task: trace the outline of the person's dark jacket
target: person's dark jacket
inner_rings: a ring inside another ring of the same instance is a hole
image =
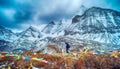
[[[65,43],[66,45],[66,49],[69,49],[70,47],[71,46],[67,43]]]

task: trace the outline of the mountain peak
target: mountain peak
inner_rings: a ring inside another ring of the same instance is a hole
[[[10,30],[4,27],[5,26],[0,26],[0,40],[2,40],[11,41],[16,39],[16,35]]]
[[[83,5],[79,6],[85,8],[85,6]]]
[[[72,22],[73,23],[75,23],[79,21],[78,18],[82,16],[79,15],[77,15],[73,17]]]
[[[81,5],[77,13],[77,15],[81,15],[85,13],[84,12],[88,9],[83,5]]]
[[[0,25],[0,30],[2,31],[6,31],[12,33],[14,33],[12,31],[8,29],[3,26]]]
[[[34,27],[32,26],[30,26],[29,29],[34,29]]]
[[[52,20],[49,24],[55,25],[55,22],[53,21]]]
[[[35,27],[31,26],[26,30],[37,31],[38,31]]]
[[[106,14],[107,16],[107,13],[112,13],[113,15],[117,15],[118,16],[119,15],[120,17],[120,12],[110,9],[103,8],[99,7],[93,7],[89,8],[88,10],[86,10],[85,14],[88,15],[94,15],[98,14],[101,15]]]
[[[37,38],[41,36],[40,31],[39,33],[39,29],[38,31],[35,27],[31,26],[29,28],[24,31],[20,33],[21,38],[29,38],[27,37],[32,38]]]
[[[42,31],[43,32],[49,34],[50,34],[55,26],[56,25],[54,21],[52,21],[44,27]]]
[[[80,9],[84,11],[88,8],[83,5],[81,5],[79,9]]]
[[[61,24],[63,23],[61,19],[58,23],[58,25],[63,25]]]

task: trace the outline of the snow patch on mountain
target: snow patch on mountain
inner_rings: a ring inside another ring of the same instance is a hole
[[[0,40],[3,40],[12,42],[12,41],[17,39],[17,37],[11,30],[4,28],[6,27],[0,26]]]
[[[72,23],[69,28],[71,29],[66,31],[69,32],[70,32],[71,35],[71,32],[74,34],[78,33],[80,35],[80,39],[87,40],[97,41],[97,42],[109,44],[113,46],[114,47],[113,45],[117,45],[116,46],[120,45],[120,39],[119,35],[120,37],[120,31],[119,33],[120,27],[120,12],[115,11],[110,9],[105,9],[97,7],[94,7],[90,8],[86,11],[85,12],[83,15],[77,15],[73,18]]]
[[[22,32],[17,34],[17,35],[15,34],[11,31],[5,28],[0,26],[0,40],[5,40],[5,41],[6,45],[8,43],[6,41],[10,41],[10,45],[11,44],[15,46],[11,49],[14,51],[24,51],[33,49],[35,51],[51,52],[55,52],[55,49],[60,49],[59,50],[59,52],[61,51],[65,51],[65,42],[69,43],[71,47],[71,51],[80,51],[78,50],[84,48],[88,48],[91,50],[95,50],[100,49],[104,50],[104,49],[108,50],[113,49],[115,50],[120,49],[120,12],[115,11],[110,9],[106,9],[97,7],[94,7],[87,9],[83,6],[81,6],[81,8],[78,14],[72,18],[72,21],[69,21],[61,20],[57,22],[55,22],[53,21],[48,24],[44,24],[37,27],[30,26],[29,28]],[[49,47],[53,46],[52,47],[52,48]],[[2,47],[5,45],[1,46]],[[55,48],[53,47],[55,46]],[[82,11],[84,12],[81,12]]]

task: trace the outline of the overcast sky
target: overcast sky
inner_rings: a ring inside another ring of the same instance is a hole
[[[83,5],[87,7],[88,8],[92,7],[93,6],[101,7],[106,8],[114,9],[115,10],[120,11],[120,0],[0,0],[0,25],[4,26],[13,30],[14,31],[19,31],[27,28],[28,26],[33,25],[39,25],[45,23],[49,23],[51,21],[58,21],[62,19],[63,19],[67,20],[72,18],[77,12],[78,11],[79,11],[80,6]]]

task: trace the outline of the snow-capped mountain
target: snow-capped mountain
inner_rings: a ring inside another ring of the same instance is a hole
[[[88,9],[83,5],[81,5],[77,13],[77,15],[81,15],[85,13],[84,12]]]
[[[5,28],[6,27],[0,26],[0,40],[10,41],[11,42],[17,38],[15,34],[10,30]]]
[[[30,50],[34,48],[35,46],[35,42],[41,38],[42,36],[43,35],[39,32],[40,31],[35,28],[31,26],[29,28],[22,32],[18,35],[19,38],[14,42],[15,48],[14,49],[15,51],[20,50]]]
[[[21,39],[22,38],[26,39],[26,38],[30,40],[37,39],[41,37],[42,37],[42,35],[39,31],[39,30],[34,27],[30,26],[29,28],[22,32],[18,35]]]
[[[55,22],[51,21],[53,22],[48,23],[44,28],[42,31],[43,32],[47,34],[49,34],[53,33],[53,31],[55,27]]]
[[[17,39],[17,36],[10,30],[2,26],[0,26],[0,51],[11,51],[14,46],[12,43],[13,41]]]
[[[52,43],[50,44],[55,43],[55,46],[58,46],[58,48],[64,46],[64,42],[67,42],[73,46],[77,48],[85,47],[89,48],[93,50],[98,49],[104,49],[111,50],[109,49],[115,50],[120,49],[120,30],[119,32],[120,28],[120,12],[115,11],[110,9],[105,9],[97,7],[92,7],[85,11],[83,15],[77,15],[73,17],[71,25],[69,25],[69,27],[64,29],[65,34],[64,34],[65,36],[60,37],[62,36],[57,37],[57,36],[54,38],[50,38],[52,39],[48,42]],[[64,50],[64,47],[63,48]]]
[[[14,47],[12,43],[8,41],[2,40],[0,40],[0,51],[11,51],[13,48]]]
[[[79,33],[80,35],[80,39],[89,40],[96,41],[101,43],[110,44],[113,46],[117,46],[120,45],[120,41],[119,43],[120,39],[120,12],[115,11],[110,9],[105,9],[97,7],[94,7],[90,8],[86,11],[85,12],[83,15],[77,15],[72,19],[72,23],[70,27],[71,29],[66,32],[72,31],[70,32],[77,34],[75,33]]]
[[[64,26],[66,26],[61,19],[60,21],[56,22],[57,23],[53,22],[53,21],[48,24],[43,28],[41,32],[46,36],[54,37],[55,35],[55,37],[58,36],[64,35],[64,30],[66,27]]]
[[[52,50],[54,50],[49,48],[52,46],[53,49],[53,46],[54,46],[60,50],[65,50],[65,42],[68,42],[71,46],[71,50],[78,50],[82,48],[87,47],[93,50],[98,49],[112,49],[117,50],[115,49],[120,49],[120,12],[115,11],[110,9],[105,9],[97,7],[94,7],[87,9],[83,6],[82,5],[80,10],[84,11],[84,13],[82,12],[81,14],[81,12],[73,17],[71,22],[67,22],[67,23],[63,21],[62,20],[57,22],[53,22],[53,21],[48,24],[46,24],[39,30],[31,26],[29,28],[22,32],[17,35],[18,36],[13,38],[13,36],[17,36],[14,33],[7,29],[3,27],[0,27],[0,40],[5,40],[7,41],[12,40],[14,47],[11,49],[14,51],[20,51],[18,50],[24,51],[34,49],[34,51],[45,51],[45,53],[48,49]]]

